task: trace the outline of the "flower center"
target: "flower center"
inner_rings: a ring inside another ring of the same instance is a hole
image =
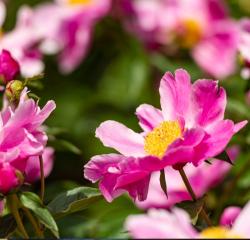
[[[189,19],[187,19],[183,21],[183,28],[182,26],[179,38],[180,36],[180,45],[185,48],[190,48],[194,46],[197,42],[199,42],[202,36],[202,31],[199,22],[195,21],[197,20]]]
[[[91,4],[92,0],[68,0],[68,4],[71,5],[86,5]]]
[[[226,228],[222,227],[211,227],[202,231],[200,235],[201,238],[209,238],[226,239],[238,239],[243,238],[242,236],[238,235]]]
[[[160,124],[160,125],[156,127],[149,133],[147,135],[145,138],[144,150],[149,154],[157,157],[162,158],[167,149],[170,144],[178,138],[181,137],[182,133],[180,125],[178,121],[165,121]]]

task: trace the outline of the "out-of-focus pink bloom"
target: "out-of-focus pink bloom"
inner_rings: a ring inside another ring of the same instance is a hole
[[[41,126],[55,108],[55,102],[50,101],[41,109],[36,102],[32,99],[27,98],[27,89],[24,89],[21,95],[19,103],[17,107],[8,106],[1,111],[0,140],[0,171],[4,170],[8,165],[9,172],[12,173],[8,176],[13,176],[8,179],[4,178],[6,182],[17,183],[14,177],[14,168],[24,174],[27,164],[27,160],[31,157],[41,155],[43,152],[47,142],[47,134],[42,130]],[[11,184],[8,184],[9,187],[2,188],[3,194],[11,190]]]
[[[201,238],[233,238],[250,238],[250,201],[247,204],[238,216],[230,229],[224,226],[220,226],[212,227],[206,229],[199,233],[195,230],[191,223],[191,220],[185,211],[175,208],[170,212],[162,210],[150,210],[148,214],[134,215],[127,218],[125,225],[125,227],[129,232],[132,237],[136,239],[145,238]]]
[[[39,29],[40,34],[42,35],[42,39],[40,48],[43,53],[50,54],[59,53],[59,60],[60,70],[64,73],[68,73],[74,70],[80,63],[86,55],[89,47],[93,28],[96,22],[105,15],[107,14],[111,4],[111,0],[91,0],[87,1],[63,0],[59,0],[51,3],[42,4],[36,8],[34,17],[32,21],[36,29]]]
[[[153,208],[170,208],[175,204],[179,202],[187,200],[191,200],[190,194],[188,192],[179,173],[171,168],[166,168],[165,171],[168,193],[168,198],[159,184],[160,173],[158,172],[153,174],[151,180],[148,193],[147,199],[144,201],[139,202],[139,201],[136,202],[137,206],[144,209]],[[218,183],[222,181],[224,177],[228,172],[231,168],[231,165],[225,162],[216,159],[212,161],[212,166],[204,162],[197,167],[190,165],[186,165],[184,168],[186,174],[195,193],[198,198],[204,195],[210,188],[215,187]],[[228,153],[232,161],[235,160],[239,152],[238,146],[234,146],[228,149]]]
[[[220,225],[225,225],[223,226],[231,227],[234,223],[236,219],[239,215],[241,211],[241,208],[239,207],[232,206],[227,208],[226,208],[222,214],[221,218],[220,219]]]
[[[0,76],[5,84],[9,81],[14,79],[17,74],[19,73],[20,69],[19,63],[12,57],[9,51],[3,50],[2,49],[2,53],[0,55]]]
[[[198,80],[192,85],[190,75],[184,70],[180,69],[175,72],[175,77],[168,71],[163,77],[160,84],[161,110],[150,105],[144,104],[137,108],[136,113],[139,120],[139,124],[144,131],[141,133],[137,133],[117,122],[113,121],[107,121],[102,123],[96,130],[96,136],[102,141],[105,146],[115,148],[121,155],[116,154],[95,156],[89,163],[85,165],[85,177],[93,182],[100,180],[100,189],[107,200],[110,201],[125,191],[129,192],[130,196],[141,201],[145,200],[147,196],[148,186],[151,173],[169,166],[179,169],[189,163],[197,166],[206,159],[211,158],[215,156],[223,151],[233,135],[248,123],[245,121],[235,124],[230,120],[224,120],[224,113],[226,105],[226,94],[224,89],[218,86],[218,82],[204,79]]]
[[[25,77],[31,77],[39,74],[43,71],[44,67],[42,60],[42,56],[37,46],[41,38],[41,36],[38,31],[35,31],[32,21],[34,17],[34,13],[32,9],[28,7],[21,7],[18,12],[17,23],[15,27],[12,31],[4,33],[0,39],[0,48],[1,50],[5,49],[11,52],[14,58],[19,62],[21,69],[21,74]]]
[[[28,159],[25,171],[26,179],[26,181],[31,183],[36,181],[40,179],[40,169],[39,156],[33,156]],[[44,171],[44,176],[47,177],[51,172],[53,167],[54,159],[54,149],[50,147],[46,147],[42,155]]]
[[[125,1],[126,3],[125,7],[129,10],[126,23],[130,31],[134,32],[144,41],[150,46],[160,45],[167,47],[167,51],[171,52],[180,47],[189,48],[194,59],[200,67],[213,76],[220,79],[226,77],[235,71],[238,39],[239,33],[237,24],[229,18],[226,7],[221,0],[171,0],[173,1],[159,0],[152,1],[144,0]],[[124,0],[120,2],[124,5]],[[130,8],[128,6],[130,1]]]

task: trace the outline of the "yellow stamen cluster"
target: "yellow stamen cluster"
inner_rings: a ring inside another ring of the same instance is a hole
[[[150,155],[156,156],[160,158],[162,158],[167,149],[170,144],[178,138],[181,137],[181,129],[180,124],[176,121],[165,121],[160,124],[160,125],[153,129],[145,138],[144,150]]]
[[[202,33],[200,23],[195,20],[191,19],[187,19],[183,22],[184,28],[184,32],[182,36],[180,36],[180,43],[182,47],[186,48],[190,48],[194,46],[197,42],[199,42],[202,36]]]
[[[68,4],[71,5],[85,5],[92,4],[90,3],[94,0],[68,0]]]
[[[229,229],[222,227],[211,227],[202,231],[200,235],[200,238],[205,238],[224,239],[237,239],[244,238],[234,233]]]

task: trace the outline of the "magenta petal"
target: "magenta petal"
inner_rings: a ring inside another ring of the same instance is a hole
[[[244,126],[245,128],[245,125],[249,122],[246,120],[241,122],[240,122],[234,125],[234,131],[233,129],[234,133],[236,133],[242,129]]]
[[[196,128],[198,129],[193,129],[187,130],[184,134],[183,139],[179,139],[174,142],[174,143],[170,145],[164,156],[162,160],[164,162],[165,166],[178,164],[183,163],[193,162],[197,157],[196,151],[196,147],[200,145],[204,138],[205,134],[205,133],[201,128]]]
[[[92,157],[88,163],[84,166],[84,177],[89,180],[93,182],[93,183],[101,179],[104,174],[107,173],[109,168],[112,167],[116,168],[117,164],[123,160],[124,160],[127,158],[119,154],[102,154],[104,155],[99,155]],[[118,174],[119,172],[117,168]]]
[[[13,167],[8,164],[0,168],[0,192],[4,194],[6,194],[14,188],[18,186],[19,182],[19,181],[16,175],[15,170]]]
[[[240,213],[241,212],[241,208],[239,207],[235,207],[231,206],[231,207],[226,208],[223,212],[220,219],[220,225],[223,225],[227,227],[231,228],[236,219]]]
[[[93,182],[100,180],[99,186],[102,193],[108,202],[112,201],[116,197],[127,191],[132,198],[142,200],[146,199],[149,184],[150,176],[152,172],[159,169],[159,160],[154,157],[137,158],[131,157],[125,157],[121,155],[115,154],[107,154],[93,157],[85,166],[84,173],[85,178],[89,179]],[[155,160],[155,163],[152,162]]]
[[[196,120],[197,124],[203,127],[207,127],[211,124],[215,123],[215,122],[223,119],[226,105],[226,94],[225,90],[221,87],[218,86],[218,82],[210,80],[204,80],[206,79],[202,80],[198,80],[194,83],[193,88],[195,104],[197,109],[197,113]]]
[[[139,120],[139,124],[144,131],[147,132],[151,131],[152,130],[162,122],[164,121],[161,110],[158,109],[150,105],[146,104],[141,104],[136,110],[136,114]]]
[[[219,122],[214,126],[207,132],[209,134],[204,142],[204,143],[207,147],[207,157],[213,157],[219,154],[220,153],[224,150],[231,139],[234,133],[234,123],[230,120],[223,120]]]
[[[103,143],[106,147],[110,147],[115,149],[122,154],[126,156],[143,156],[145,155],[144,148],[144,139],[140,134],[136,133],[130,129],[123,125],[117,122],[113,121],[104,121],[96,130],[96,137],[98,137]]]

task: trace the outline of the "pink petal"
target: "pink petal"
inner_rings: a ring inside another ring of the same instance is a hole
[[[178,164],[184,164],[190,162],[192,162],[198,157],[196,153],[196,147],[200,144],[201,144],[204,138],[205,134],[205,133],[202,129],[198,128],[197,129],[193,129],[187,130],[184,134],[183,139],[179,139],[170,145],[165,154],[162,160],[163,163],[167,165],[164,166],[172,165],[171,166]]]
[[[207,157],[213,157],[217,155],[223,151],[224,150],[231,139],[234,133],[234,123],[230,120],[223,120],[219,122],[212,128],[206,133],[210,134],[208,135],[206,140],[204,140],[204,143],[207,147]]]
[[[180,209],[173,209],[172,213],[167,211],[161,210],[151,210],[146,214],[133,215],[128,217],[125,223],[125,227],[129,232],[132,237],[136,239],[156,239],[179,238],[194,238],[198,235],[193,227],[192,227],[190,218],[186,212]]]
[[[196,120],[197,124],[203,127],[206,127],[215,122],[223,119],[226,105],[226,94],[225,90],[221,87],[218,86],[218,82],[210,80],[204,80],[206,79],[202,80],[197,80],[193,85],[194,98],[196,107],[197,117],[196,115]]]
[[[227,227],[231,228],[234,223],[236,219],[239,215],[241,211],[241,208],[239,207],[235,207],[231,206],[231,207],[226,208],[223,212],[220,219],[220,225],[223,225]]]
[[[161,99],[161,104],[163,115],[165,120],[175,120],[180,118],[184,118],[188,126],[192,125],[193,119],[192,113],[191,96],[192,92],[191,87],[191,82],[189,74],[183,69],[178,69],[175,73],[175,77],[168,71],[163,77],[160,84],[160,90],[159,88]]]
[[[214,33],[201,41],[193,50],[192,54],[195,60],[201,68],[202,68],[208,73],[217,78],[222,79],[226,78],[226,77],[235,72],[236,68],[236,59],[238,40],[239,33],[236,24],[229,21],[224,21],[224,23],[218,24],[215,26],[219,29],[213,29]]]
[[[233,225],[232,230],[236,233],[246,238],[249,238],[250,236],[250,200],[245,206],[239,215],[236,219],[234,224]]]
[[[136,133],[130,129],[123,125],[117,122],[109,120],[102,123],[96,130],[96,137],[98,137],[106,147],[110,147],[115,149],[122,154],[126,156],[143,156],[145,155],[144,148],[144,139],[140,134]]]
[[[97,155],[91,158],[89,162],[84,166],[84,177],[94,183],[95,182],[101,179],[103,175],[107,172],[110,167],[116,167],[119,162],[125,159],[125,157],[119,154],[104,154],[102,155]]]
[[[37,181],[39,178],[40,180],[40,164],[38,155],[33,157],[31,157],[28,159],[25,171],[26,175],[26,181],[31,183]],[[42,156],[44,169],[44,174],[46,178],[50,173],[52,171],[54,160],[54,149],[49,147],[45,148]]]
[[[241,122],[240,122],[234,125],[234,133],[236,133],[242,129],[244,126],[245,128],[245,125],[249,122],[246,120]]]
[[[144,131],[147,132],[151,131],[162,122],[164,121],[162,114],[162,112],[158,109],[150,105],[146,104],[141,104],[136,110],[136,114],[139,120],[139,124]]]

